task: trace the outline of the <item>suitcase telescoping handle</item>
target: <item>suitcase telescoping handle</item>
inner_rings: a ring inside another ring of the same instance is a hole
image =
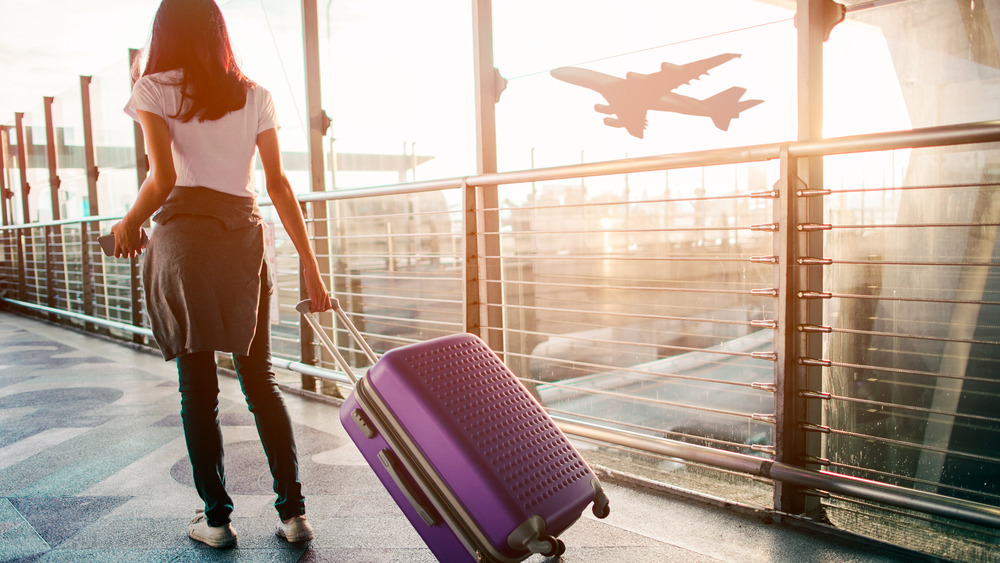
[[[357,384],[357,379],[351,367],[326,333],[313,313],[310,312],[311,300],[307,299],[296,304],[296,310],[303,316],[313,329],[322,344],[334,357],[338,364],[352,383]],[[373,364],[377,361],[378,357],[357,328],[340,305],[338,299],[331,296],[332,309],[336,314],[342,324],[348,329],[355,341],[359,344],[369,361]]]

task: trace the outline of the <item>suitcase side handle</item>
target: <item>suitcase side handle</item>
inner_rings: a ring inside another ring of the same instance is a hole
[[[334,357],[338,364],[352,383],[357,384],[357,378],[354,374],[352,368],[323,329],[315,315],[310,312],[311,300],[307,299],[296,304],[296,309],[311,326],[323,345]],[[361,347],[369,361],[373,364],[379,359],[376,354],[339,304],[339,300],[331,296],[332,309],[345,327],[349,330],[353,338]]]
[[[420,490],[416,484],[406,471],[402,464],[391,450],[383,449],[377,455],[382,464],[406,499],[416,511],[426,525],[432,527],[441,523],[441,517],[429,500]]]

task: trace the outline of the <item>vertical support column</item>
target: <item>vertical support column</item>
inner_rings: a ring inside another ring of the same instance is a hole
[[[49,175],[50,192],[52,209],[52,220],[57,221],[61,220],[59,190],[61,181],[58,175],[58,167],[56,153],[54,128],[52,107],[54,102],[54,97],[47,96],[43,98],[46,132],[46,152]]]
[[[466,186],[464,200],[466,204],[466,286],[465,329],[478,335],[501,356],[504,348],[500,249],[499,228],[499,199],[496,185],[490,186]],[[478,174],[497,173],[495,107],[502,89],[502,79],[494,67],[493,52],[492,1],[488,0],[473,0],[473,39],[476,109],[477,163]]]
[[[96,160],[96,145],[94,141],[94,134],[90,88],[93,77],[81,75],[80,80],[84,143],[84,163],[88,189],[88,197],[87,216],[100,216],[100,210],[98,184],[99,171]],[[100,223],[84,221],[81,225],[81,247],[84,277],[84,310],[86,315],[95,316],[95,287],[104,287],[104,263],[100,255],[95,255],[91,251],[92,243],[100,233]],[[86,323],[86,330],[91,333],[98,329],[94,324]]]
[[[96,162],[96,150],[94,139],[91,105],[90,88],[92,77],[88,76],[81,76],[80,80],[84,143],[85,170],[88,188],[88,216],[98,216],[100,212],[97,181],[99,173]],[[88,239],[83,239],[85,245]]]
[[[24,112],[17,112],[15,115],[15,121],[17,144],[17,154],[20,177],[22,204],[22,218],[23,224],[30,224],[30,219],[29,198],[30,187],[27,180],[27,163],[28,153],[30,149],[27,145],[23,122]]]
[[[8,226],[13,224],[11,204],[11,199],[14,193],[8,186],[7,176],[9,167],[8,160],[10,154],[9,147],[9,134],[7,126],[0,126],[0,223],[4,226]]]
[[[322,107],[322,82],[319,43],[319,29],[317,5],[315,0],[301,0],[306,100],[308,121],[308,148],[310,192],[325,192],[325,160],[323,139],[330,125],[330,121]],[[328,218],[326,202],[312,202],[311,210],[312,227],[313,245],[321,272],[328,276],[332,272]],[[332,324],[332,314],[325,313],[318,316],[322,325]],[[303,332],[303,336],[310,335],[309,339],[302,339],[302,353],[306,354],[306,348],[311,342],[311,332]],[[303,375],[302,382],[304,389],[313,384],[314,379]],[[328,384],[330,394],[337,394],[335,384],[320,382],[325,388]],[[304,284],[300,282],[300,294],[303,298],[307,297]],[[300,322],[300,330],[306,324]],[[303,363],[307,356],[303,354]],[[312,355],[311,349],[307,354]]]
[[[778,198],[774,212],[777,226],[774,254],[777,258],[776,270],[778,274],[779,288],[775,314],[778,321],[775,339],[775,350],[778,361],[775,366],[775,431],[776,461],[801,467],[812,444],[807,443],[807,433],[800,428],[800,423],[810,419],[806,409],[807,403],[797,395],[799,391],[807,388],[805,381],[808,368],[797,363],[808,343],[807,334],[796,329],[809,314],[807,301],[798,297],[810,281],[804,277],[810,270],[797,266],[796,258],[802,255],[805,236],[796,229],[807,210],[797,192],[804,187],[798,173],[798,159],[790,158],[786,146],[781,149],[780,165],[781,175],[777,186]],[[775,480],[774,506],[777,511],[798,515],[807,512],[807,501],[811,503],[813,499],[804,495],[801,488]]]
[[[145,149],[143,133],[139,122],[133,122],[134,139],[137,180],[137,189],[141,187],[148,174],[149,168],[148,160]],[[129,49],[129,59],[130,68],[135,68],[135,59],[139,56],[141,51],[137,49]],[[135,79],[139,77],[133,75],[131,83],[134,86]]]
[[[54,97],[46,96],[43,101],[46,135],[46,158],[49,174],[50,200],[52,208],[52,220],[57,221],[61,220],[60,197],[59,190],[61,183],[58,173],[58,169],[53,112]],[[66,256],[64,235],[62,226],[57,223],[45,229],[46,235],[45,240],[47,300],[48,307],[58,308],[57,282],[56,278],[58,269],[56,262],[59,257]],[[49,314],[50,321],[56,322],[60,320],[58,316]]]
[[[822,270],[798,264],[798,257],[823,257],[823,231],[798,228],[805,223],[823,223],[823,199],[818,197],[799,197],[800,190],[818,191],[823,187],[823,157],[809,157],[793,164],[785,152],[782,165],[781,208],[783,225],[779,226],[780,249],[779,262],[782,272],[783,315],[779,317],[783,335],[777,402],[777,461],[798,466],[807,466],[810,459],[822,458],[823,448],[822,434],[811,430],[822,428],[823,414],[820,401],[809,401],[800,396],[800,391],[822,391],[822,366],[798,361],[802,358],[822,358],[822,334],[800,332],[801,325],[822,325],[823,307],[822,300],[808,297],[822,295]],[[823,138],[823,45],[834,26],[844,19],[845,7],[831,0],[797,0],[795,23],[797,28],[798,124],[798,140],[817,140]],[[822,510],[817,496],[807,496],[802,488],[778,482],[775,486],[775,509],[781,512],[819,518]]]
[[[129,258],[129,275],[131,283],[130,297],[131,307],[131,323],[135,326],[142,326],[141,283],[137,257]],[[141,187],[149,173],[149,164],[145,149],[144,138],[141,126],[138,122],[133,122],[135,156],[137,179],[137,192]],[[137,49],[129,49],[129,60],[130,68],[135,68],[136,60],[141,51]],[[132,341],[137,344],[144,344],[145,338],[139,334],[133,334]],[[132,86],[138,77],[132,74]]]

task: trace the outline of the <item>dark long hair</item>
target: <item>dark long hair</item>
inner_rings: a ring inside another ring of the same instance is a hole
[[[233,53],[223,15],[214,0],[163,0],[155,16],[150,42],[147,51],[147,63],[142,76],[178,69],[182,71],[179,83],[182,97],[180,106],[172,117],[186,122],[196,117],[201,121],[218,119],[245,106],[247,91],[253,84],[240,70]],[[136,57],[134,71],[137,76],[141,57]]]

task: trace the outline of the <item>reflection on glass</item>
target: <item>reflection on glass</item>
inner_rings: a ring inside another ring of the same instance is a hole
[[[998,50],[996,7],[989,2],[953,2],[949,0],[925,0],[881,3],[847,2],[858,6],[848,8],[847,19],[835,28],[825,46],[825,135],[831,136],[907,129],[997,119],[997,85],[1000,56]]]
[[[834,261],[825,281],[835,297],[827,305],[825,316],[832,330],[826,341],[828,356],[836,362],[826,373],[827,385],[837,400],[829,402],[827,415],[834,430],[827,443],[828,455],[844,472],[996,505],[1000,502],[1000,490],[994,477],[1000,469],[995,446],[1000,438],[1000,421],[991,398],[1000,392],[1000,244],[1000,177],[995,166],[996,147],[912,150],[901,169],[889,168],[901,162],[884,155],[883,184],[866,186],[861,178],[834,179],[859,166],[857,160],[875,156],[828,158],[825,172],[839,187],[829,199],[826,213],[833,228],[826,237],[826,253]]]
[[[650,435],[677,438],[749,454],[756,446],[773,444],[773,428],[754,417],[774,412],[772,396],[752,386],[773,381],[773,365],[765,356],[774,348],[772,299],[752,294],[754,289],[774,287],[772,265],[754,263],[751,258],[772,253],[772,234],[751,228],[772,221],[771,201],[750,196],[766,189],[777,170],[772,165],[757,164],[645,173],[502,187],[499,232],[504,284],[505,359],[554,413]]]

